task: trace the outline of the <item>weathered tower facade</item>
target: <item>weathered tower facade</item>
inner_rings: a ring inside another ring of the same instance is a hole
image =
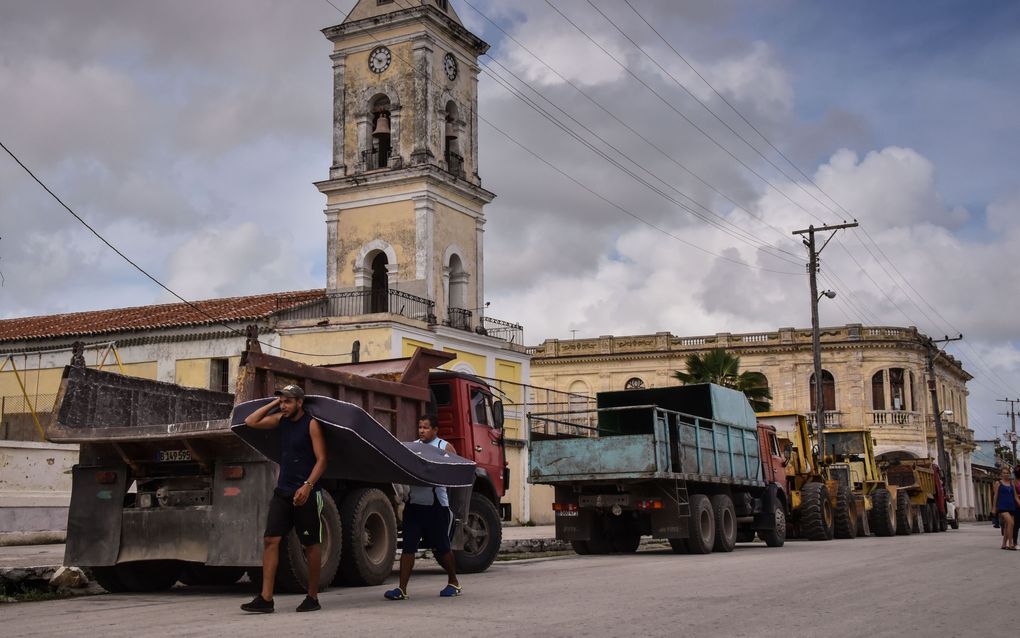
[[[428,302],[413,318],[466,329],[477,327],[478,310],[484,307],[483,268],[484,206],[495,196],[482,188],[478,172],[478,57],[488,49],[487,44],[466,30],[446,0],[360,0],[343,23],[322,31],[333,44],[334,93],[333,151],[328,180],[315,184],[327,198],[327,286],[330,292],[351,294],[368,314],[382,312],[408,314],[406,308],[423,299]]]

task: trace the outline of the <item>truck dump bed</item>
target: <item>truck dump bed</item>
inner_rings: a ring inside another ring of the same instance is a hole
[[[648,390],[599,393],[597,410],[528,415],[532,449],[529,458],[529,479],[532,483],[551,484],[594,481],[644,480],[661,478],[748,485],[763,485],[754,414],[742,394],[710,383],[690,386]]]

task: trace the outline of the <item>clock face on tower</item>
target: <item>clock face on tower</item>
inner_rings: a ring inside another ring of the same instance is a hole
[[[379,46],[372,50],[369,57],[368,62],[370,70],[376,73],[382,73],[388,68],[391,62],[392,55],[388,48],[384,46]]]
[[[456,79],[458,72],[458,67],[456,59],[452,53],[447,53],[444,57],[444,69],[448,78],[452,81],[452,80]]]

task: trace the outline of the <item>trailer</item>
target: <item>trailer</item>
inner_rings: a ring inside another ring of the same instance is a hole
[[[750,540],[756,532],[770,547],[784,545],[789,502],[785,484],[785,462],[773,427],[758,423],[744,394],[711,383],[676,387],[599,393],[596,409],[529,415],[529,482],[555,487],[556,539],[569,541],[578,554],[628,553],[636,551],[643,535],[668,540],[675,553],[732,552],[737,540]]]
[[[307,395],[319,395],[356,404],[401,442],[417,439],[417,417],[429,411],[438,416],[440,436],[452,442],[461,455],[476,463],[474,485],[451,504],[456,519],[452,538],[458,567],[463,572],[483,571],[493,562],[502,540],[498,505],[509,480],[502,433],[502,406],[485,382],[477,377],[432,369],[453,359],[449,353],[420,348],[411,358],[343,365],[312,366],[262,353],[253,337],[242,355],[235,394],[190,388],[74,366],[66,367],[47,436],[52,442],[80,444],[80,460],[73,470],[64,564],[91,568],[99,583],[109,591],[153,591],[168,588],[179,580],[189,584],[230,584],[247,572],[254,581],[261,580],[262,534],[278,467],[230,431],[230,415],[235,405],[267,396],[286,384],[299,384]],[[397,546],[402,500],[402,486],[379,481],[369,471],[358,476],[320,480],[324,498],[321,584],[378,585],[390,575]],[[282,544],[276,584],[283,590],[305,590],[309,571],[294,532]]]

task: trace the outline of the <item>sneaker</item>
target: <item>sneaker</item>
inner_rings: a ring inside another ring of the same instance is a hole
[[[394,589],[384,592],[384,597],[388,600],[407,600],[408,598],[407,594],[403,590],[398,587]]]
[[[243,611],[255,613],[274,613],[274,602],[264,600],[259,593],[252,601],[241,605]]]
[[[309,596],[306,596],[300,605],[296,609],[297,612],[304,612],[320,610],[321,608],[320,604],[317,598],[313,598]]]
[[[463,589],[458,585],[448,584],[439,594],[440,597],[453,597],[461,595]]]

